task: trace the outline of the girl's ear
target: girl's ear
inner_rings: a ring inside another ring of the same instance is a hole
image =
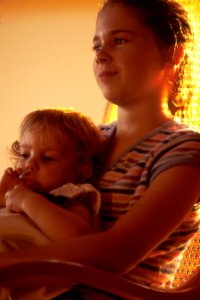
[[[166,51],[165,54],[165,67],[168,69],[176,69],[180,64],[184,56],[184,48],[182,44],[181,43],[174,46],[169,47]]]
[[[173,62],[175,66],[177,66],[181,63],[184,56],[184,48],[182,44],[178,44],[177,47],[175,47],[172,58],[172,62]]]
[[[78,183],[84,183],[89,180],[92,176],[93,172],[93,166],[91,161],[87,161],[87,163],[82,163],[79,168],[78,171],[77,178],[76,178]]]

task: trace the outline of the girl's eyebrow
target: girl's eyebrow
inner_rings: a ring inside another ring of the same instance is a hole
[[[133,36],[134,32],[133,31],[126,29],[115,29],[117,30],[112,30],[109,32],[107,33],[112,36],[113,35],[115,35],[121,33],[125,33],[132,34]],[[99,36],[97,35],[95,35],[93,39],[93,42],[97,41],[98,39],[99,41]]]

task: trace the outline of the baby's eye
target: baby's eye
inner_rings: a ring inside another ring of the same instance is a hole
[[[23,154],[23,152],[19,154],[20,159],[25,160],[29,158],[29,153],[24,152]]]
[[[42,157],[42,160],[46,162],[50,162],[55,160],[53,157],[45,155],[45,156]]]

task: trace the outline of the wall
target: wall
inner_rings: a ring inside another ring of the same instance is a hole
[[[1,95],[0,110],[0,175],[9,162],[7,150],[11,142],[17,138],[19,124],[24,115],[33,110],[41,107],[58,106],[72,107],[77,110],[87,114],[97,123],[101,122],[103,115],[106,103],[97,87],[93,76],[92,67],[93,54],[92,51],[92,39],[94,32],[96,13],[98,9],[98,1],[92,0],[81,0],[77,1],[67,0],[1,0],[0,3],[0,70],[1,74],[0,85],[0,97]]]

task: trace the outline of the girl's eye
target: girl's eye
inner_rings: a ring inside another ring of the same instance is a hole
[[[116,44],[121,44],[125,43],[125,39],[121,38],[116,38],[115,41]]]
[[[101,45],[95,44],[97,45],[93,45],[93,48],[92,48],[95,53],[99,52],[100,48],[101,50]]]

